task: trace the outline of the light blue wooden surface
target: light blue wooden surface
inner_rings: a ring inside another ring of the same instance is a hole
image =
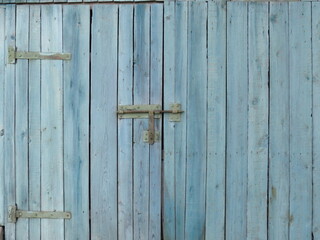
[[[182,114],[181,118],[181,122],[170,122],[168,114],[164,116],[164,147],[163,198],[163,235],[164,239],[185,239],[185,212],[186,160],[186,114]],[[164,100],[164,108],[169,110],[171,102],[181,103],[182,109],[186,109],[187,81],[187,56],[188,52],[187,48],[188,20],[188,2],[167,2],[164,6]]]
[[[63,70],[62,61],[41,60],[41,65],[41,154],[41,211],[64,211],[63,172]],[[41,8],[41,52],[62,52],[62,6],[58,5],[52,6],[44,4]],[[41,219],[41,238],[48,239],[63,239],[64,235],[64,221],[61,219],[47,220],[49,219]]]
[[[288,216],[289,208],[289,153],[290,149],[289,144],[290,137],[289,94],[290,81],[289,76],[289,42],[288,3],[272,3],[270,6],[269,23],[270,33],[270,74],[269,125],[269,207],[268,230],[268,235],[270,239],[278,239],[289,240],[289,220]]]
[[[132,127],[133,119],[119,119],[118,122],[118,239],[124,239],[133,240],[133,170],[133,153],[132,144],[133,131]],[[132,92],[133,90],[133,13],[134,9],[133,5],[119,5],[119,28],[118,73],[118,105],[133,105],[133,100]]]
[[[16,165],[16,203],[20,209],[28,209],[29,205],[29,200],[28,193],[29,189],[28,180],[29,171],[28,166],[28,141],[29,137],[28,124],[28,85],[29,81],[28,76],[28,60],[22,60],[16,62],[16,77],[15,90],[16,112],[15,135],[16,146],[15,153],[16,158],[18,161]],[[16,47],[19,49],[28,51],[29,23],[29,8],[28,4],[23,6],[17,6],[16,13],[17,14],[16,21]],[[23,219],[16,223],[16,238],[18,239],[29,238],[29,219]]]
[[[201,239],[205,239],[205,198],[206,166],[207,136],[205,127],[207,123],[207,41],[206,34],[207,8],[205,3],[189,2],[189,7],[188,12],[189,16],[188,23],[188,51],[187,86],[187,104],[186,109],[187,133],[186,144],[187,142],[186,190],[185,240]]]
[[[150,79],[150,89],[149,104],[162,104],[163,80],[163,30],[163,5],[159,4],[154,4],[150,6]],[[162,142],[158,141],[149,147],[150,153],[150,160],[149,172],[150,176],[149,183],[150,194],[149,201],[149,235],[148,240],[161,240],[161,202],[162,194],[161,190],[162,172],[161,170],[162,166]],[[162,119],[155,119],[155,130],[162,134]]]
[[[72,61],[64,61],[63,64],[64,73],[63,77],[64,85],[63,101],[64,109],[63,119],[64,127],[64,203],[64,210],[72,212],[72,219],[65,222],[65,239],[89,239],[89,140],[89,98],[90,72],[89,68],[90,46],[90,6],[67,5],[63,7],[63,52],[67,52],[72,54]]]
[[[36,60],[34,61],[29,61],[29,79],[33,79],[29,83],[29,104],[28,109],[29,113],[29,174],[29,197],[29,210],[40,211],[41,201],[41,162],[41,119],[40,115],[41,107],[41,71],[40,60]],[[31,51],[40,51],[41,31],[40,33],[41,21],[41,8],[39,5],[30,6],[30,20],[29,49]],[[40,219],[29,219],[29,239],[40,240],[41,236],[40,229]]]
[[[4,168],[5,164],[4,159],[4,129],[5,131],[4,125],[5,113],[4,115],[5,101],[4,95],[5,93],[5,75],[4,71],[5,67],[5,43],[4,45],[5,39],[5,9],[6,8],[0,7],[0,44],[1,42],[0,49],[0,160],[0,197],[0,225],[4,225],[5,223],[5,215],[4,217],[5,209],[5,204],[4,200],[5,192],[4,185],[5,187],[5,175]]]
[[[227,35],[226,28],[227,20],[226,16],[227,10],[225,2],[208,2],[208,81],[207,134],[207,168],[206,191],[206,240],[222,240],[225,236],[225,171],[221,171],[226,167],[226,156],[225,152],[226,146],[226,61],[226,39]]]
[[[248,114],[247,110],[248,106],[248,54],[247,50],[248,44],[248,13],[248,3],[229,2],[227,6],[228,10],[227,17],[227,143],[226,152],[227,156],[226,173],[226,239],[247,239],[247,194],[248,188],[247,184],[248,172]]]
[[[312,42],[313,80],[313,101],[312,109],[313,123],[313,210],[313,220],[312,218],[313,230],[312,228],[314,239],[320,239],[320,131],[319,127],[320,115],[320,70],[318,66],[320,65],[320,7],[319,3],[312,3]]]
[[[6,64],[5,69],[5,95],[4,93],[5,101],[4,99],[5,107],[4,111],[5,119],[4,124],[5,128],[4,137],[5,137],[4,150],[4,155],[5,165],[4,172],[6,173],[5,182],[5,220],[8,216],[7,211],[7,205],[14,205],[16,201],[15,176],[15,167],[16,165],[15,160],[16,160],[14,152],[15,152],[15,138],[14,140],[15,132],[15,65]],[[16,17],[15,10],[16,10],[14,5],[6,5],[6,13],[5,32],[7,39],[5,42],[5,50],[10,46],[15,46],[15,39],[16,41],[15,33]],[[15,224],[6,222],[5,228],[6,240],[16,240],[15,231]],[[5,51],[5,56],[6,62],[8,56],[7,51]]]
[[[180,187],[175,187],[176,202],[175,203],[175,214],[176,220],[175,225],[176,238],[185,239],[185,211],[186,201],[185,197],[186,191],[186,155],[187,157],[186,140],[187,135],[186,126],[187,128],[186,114],[181,114],[181,122],[169,124],[174,128],[169,130],[168,136],[164,139],[169,139],[170,135],[175,134],[173,139],[175,148],[173,153],[174,159],[173,159],[175,178],[173,184]],[[185,110],[187,105],[187,76],[188,72],[186,71],[188,62],[187,63],[188,45],[187,47],[188,39],[187,37],[188,33],[188,2],[177,2],[176,7],[176,28],[175,33],[176,33],[174,54],[175,52],[174,99],[167,99],[166,94],[164,101],[167,108],[171,107],[168,105],[173,102],[180,103],[183,110]],[[165,146],[163,151],[166,151]],[[168,117],[166,121],[168,122]],[[169,84],[168,88],[170,88]]]
[[[289,3],[289,36],[290,58],[290,215],[289,219],[290,227],[290,233],[289,237],[291,240],[306,239],[311,239],[312,229],[312,69],[311,36],[311,2],[303,3]]]
[[[117,109],[117,50],[118,46],[117,42],[118,9],[118,5],[95,5],[93,9],[92,29],[91,72],[91,132],[90,136],[91,144],[91,155],[90,157],[91,171],[90,175],[91,179],[91,201],[91,240],[106,239],[117,239],[117,141],[117,117],[116,113]]]
[[[6,223],[7,239],[40,239],[40,230],[43,239],[89,238],[89,127],[89,80],[91,76],[91,197],[91,239],[161,239],[160,204],[162,200],[163,228],[163,239],[306,239],[319,239],[319,176],[318,145],[319,91],[318,86],[319,42],[319,7],[317,3],[229,3],[203,2],[167,2],[163,4],[113,5],[93,5],[93,17],[91,27],[89,6],[30,6],[6,6],[6,15],[0,7],[0,18],[6,18],[5,27],[0,24],[0,33],[6,30],[6,36],[0,34],[0,51],[6,52],[8,44],[24,50],[70,52],[74,55],[70,62],[45,60],[41,61],[18,60],[16,64],[4,65],[5,56],[0,57],[0,84],[5,83],[5,88],[0,89],[0,105],[3,98],[4,113],[0,112],[0,130],[4,126],[4,160],[0,166],[0,171],[5,171],[5,201],[0,200],[0,225],[8,205],[17,203],[18,207],[36,210],[51,210],[64,210],[73,212],[73,220],[18,220],[17,224]],[[148,128],[147,120],[117,120],[116,105],[158,103],[167,110],[173,102],[181,103],[183,111],[181,123],[168,122],[168,115],[156,122],[156,128],[160,130],[163,122],[164,157],[163,162],[163,198],[161,199],[161,142],[150,146],[142,141],[142,132]],[[91,67],[89,71],[89,49],[90,27],[92,32]]]
[[[176,198],[175,185],[176,181],[175,174],[175,157],[174,159],[175,145],[174,131],[175,123],[168,122],[169,116],[164,116],[163,134],[165,136],[163,144],[164,148],[163,171],[163,227],[163,236],[164,240],[175,239],[176,235]],[[171,54],[176,51],[176,38],[175,34],[181,31],[179,28],[176,28],[176,10],[177,4],[169,1],[164,4],[164,79],[164,87],[163,91],[164,97],[164,108],[167,109],[171,103],[175,101],[174,91],[175,89],[175,81],[181,81],[181,79],[176,79],[176,63],[175,54]],[[185,171],[185,165],[180,165],[181,172]],[[180,189],[184,189],[184,185],[180,185]],[[181,218],[184,224],[184,217]],[[181,46],[185,41],[181,41]],[[185,194],[183,194],[183,198],[185,199]],[[184,180],[182,184],[186,184]],[[185,21],[180,21],[186,23],[186,18]]]
[[[248,92],[248,177],[247,224],[247,239],[253,239],[267,240],[267,205],[268,183],[268,123],[269,111],[268,107],[269,103],[268,94],[269,96],[268,82],[269,56],[268,15],[269,11],[268,4],[262,3],[251,3],[248,7],[248,69],[249,73]]]
[[[148,127],[148,119],[134,119],[133,126],[134,133],[133,138],[133,159],[134,189],[133,193],[134,219],[134,239],[145,240],[149,239],[149,232],[150,228],[149,221],[150,207],[149,209],[150,189],[150,168],[149,145],[144,143],[142,137],[143,133]],[[144,104],[149,102],[150,96],[150,25],[150,4],[144,5],[135,5],[134,18],[134,81],[133,100],[134,104]]]

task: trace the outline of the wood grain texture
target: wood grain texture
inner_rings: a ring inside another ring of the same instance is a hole
[[[16,117],[15,130],[16,148],[15,152],[16,158],[16,203],[19,209],[29,210],[29,199],[28,195],[29,187],[29,173],[28,169],[29,165],[28,156],[28,143],[29,139],[28,122],[28,86],[29,82],[28,75],[28,60],[20,59],[16,61],[16,89],[15,93],[16,99]],[[16,13],[17,14],[16,21],[16,49],[24,51],[28,51],[29,39],[29,6],[25,5],[17,6]],[[16,238],[18,239],[29,238],[29,219],[22,219],[16,223]]]
[[[4,139],[5,141],[4,133],[5,129],[4,127],[5,113],[4,115],[5,107],[5,100],[4,96],[5,92],[5,63],[6,65],[5,55],[5,8],[0,7],[0,158],[3,159],[0,163],[0,219],[0,226],[5,224],[5,196],[5,172],[4,166],[5,168],[4,153],[5,150],[4,145]]]
[[[162,104],[163,78],[163,71],[162,73],[163,65],[163,5],[159,4],[152,4],[150,7],[150,54],[150,89],[149,104]],[[162,186],[161,182],[162,180],[161,173],[162,161],[162,142],[158,141],[149,147],[150,153],[150,167],[149,165],[150,179],[149,188],[150,193],[149,206],[150,211],[149,222],[149,235],[148,240],[161,240],[161,202],[162,192],[161,194]],[[162,119],[155,119],[155,130],[162,133]]]
[[[63,7],[63,51],[72,54],[72,61],[64,61],[64,153],[64,186],[65,196],[64,198],[65,210],[72,212],[72,219],[65,222],[65,239],[89,239],[89,141],[89,90],[90,78],[89,74],[90,40],[90,6],[69,5]]]
[[[163,227],[164,239],[185,239],[185,192],[186,156],[186,114],[181,114],[181,122],[170,122],[168,114],[164,116],[164,150],[163,195]],[[187,58],[188,49],[187,45],[188,23],[188,2],[167,2],[164,6],[164,86],[164,108],[169,109],[172,102],[180,103],[185,111],[187,98]],[[179,186],[177,189],[175,186]]]
[[[248,41],[247,37],[248,33],[247,24],[247,3],[228,2],[227,22],[227,112],[227,140],[226,191],[226,239],[247,239],[247,197],[248,151],[248,114],[247,110],[248,96],[248,58],[247,47]]]
[[[269,48],[268,3],[250,3],[248,7],[248,68],[249,72],[248,101],[248,189],[247,212],[248,223],[247,230],[247,239],[256,239],[267,240],[267,205],[268,183],[268,125],[269,101],[268,97],[269,93],[268,85],[269,53]]]
[[[148,129],[148,119],[135,119],[133,127],[134,131],[133,141],[134,161],[134,200],[134,239],[141,240],[147,240],[149,237],[149,231],[150,227],[149,222],[149,205],[150,191],[149,187],[150,171],[149,145],[143,142],[142,136],[143,132]],[[145,104],[149,102],[150,76],[150,5],[148,4],[135,5],[134,18],[134,100],[134,104]]]
[[[207,123],[207,95],[206,91],[207,87],[207,40],[206,35],[207,19],[207,3],[203,2],[189,2],[188,33],[188,84],[186,116],[187,118],[187,144],[186,189],[186,223],[185,227],[186,231],[185,239],[205,239],[205,201],[206,161],[206,145],[207,135],[205,127]]]
[[[120,119],[118,122],[118,239],[124,239],[133,240],[133,160],[132,138],[133,136],[133,119]],[[133,9],[134,9],[133,5],[119,5],[119,34],[118,67],[118,105],[133,105],[133,98],[132,94],[133,90]]]
[[[223,240],[225,235],[225,176],[226,156],[225,152],[226,148],[226,59],[227,54],[226,49],[226,13],[226,3],[208,2],[208,105],[207,109],[208,113],[207,120],[207,168],[206,191],[206,239],[210,240]]]
[[[175,207],[176,203],[175,192],[175,163],[174,154],[175,150],[174,129],[175,124],[168,121],[168,116],[165,114],[164,119],[163,127],[164,141],[163,180],[163,236],[164,240],[175,239],[176,233],[176,212]],[[168,1],[164,3],[164,87],[164,104],[163,108],[168,109],[170,103],[175,101],[174,93],[176,68],[175,63],[175,53],[174,55],[176,44],[175,46],[176,38],[175,33],[179,31],[176,27],[176,3],[172,1]],[[183,165],[180,170],[184,170]]]
[[[312,225],[312,76],[311,53],[311,3],[289,3],[289,27],[290,65],[290,213],[289,217],[290,229],[290,240],[301,239],[311,239]]]
[[[313,225],[313,233],[314,239],[320,239],[320,131],[319,127],[320,113],[320,72],[318,67],[320,63],[320,7],[319,3],[312,3],[312,42],[313,80],[313,90],[312,94],[313,98],[312,114],[313,120],[313,210],[313,217],[312,221]]]
[[[5,206],[12,205],[16,204],[15,177],[15,147],[15,80],[15,64],[6,64],[5,69],[5,88],[6,90],[4,95],[5,109],[4,108],[5,119],[4,123],[5,129],[4,135],[5,139],[4,147],[5,171],[6,175],[5,182]],[[8,49],[8,46],[15,46],[16,34],[15,30],[16,20],[16,5],[6,5],[5,34],[6,38],[5,45],[5,49]],[[6,239],[11,240],[16,240],[15,229],[15,224],[6,222],[5,227],[6,235]],[[8,56],[5,50],[5,56],[6,62]],[[7,211],[5,211],[5,219],[7,219]]]
[[[187,150],[186,146],[187,128],[186,113],[181,115],[181,122],[175,123],[170,123],[171,127],[170,131],[174,133],[174,147],[173,156],[175,176],[174,184],[180,187],[175,187],[175,214],[176,220],[175,225],[176,239],[185,239],[185,218],[186,196],[186,168]],[[174,99],[171,101],[165,99],[168,108],[170,103],[175,102],[181,104],[183,110],[185,111],[187,106],[187,86],[188,72],[186,71],[188,58],[188,43],[187,45],[188,37],[188,2],[176,2],[176,26],[175,35],[176,33],[175,42],[175,51],[174,49],[175,57],[174,88]],[[170,135],[167,136],[166,139],[168,139]]]
[[[29,210],[40,211],[41,201],[41,146],[41,120],[40,116],[41,108],[41,77],[40,60],[29,61],[29,79],[33,79],[29,83],[29,100],[28,98],[29,106],[29,147]],[[30,6],[30,20],[29,27],[30,31],[29,38],[29,51],[40,51],[41,31],[41,9],[40,5]],[[35,240],[40,240],[40,219],[29,219],[29,238]]]
[[[64,211],[64,206],[63,162],[63,76],[62,61],[42,60],[41,63],[41,173],[41,211]],[[43,5],[41,8],[41,52],[62,52],[62,5]],[[41,238],[48,239],[63,239],[64,235],[64,220],[60,219],[50,220],[44,218],[41,222]]]
[[[117,51],[118,5],[97,5],[93,7],[92,32],[92,44],[91,57],[92,61],[91,78],[91,156],[91,197],[91,239],[95,240],[106,239],[117,239],[117,175],[117,117],[116,113],[117,109]]]
[[[269,208],[268,231],[269,238],[274,239],[278,239],[289,240],[289,220],[288,216],[289,208],[289,154],[290,148],[289,144],[290,140],[289,103],[289,90],[290,86],[289,73],[289,42],[288,3],[270,3],[270,10],[269,18],[270,30],[270,107],[269,148]]]

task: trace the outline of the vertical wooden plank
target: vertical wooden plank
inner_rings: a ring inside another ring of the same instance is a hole
[[[248,129],[247,125],[248,115],[247,109],[248,97],[248,81],[247,50],[247,3],[233,2],[228,2],[227,25],[227,114],[227,143],[226,190],[226,239],[247,239],[247,175],[248,171],[247,166],[248,150]]]
[[[169,121],[169,115],[164,115],[164,174],[163,172],[164,180],[163,187],[164,191],[163,214],[164,215],[163,226],[164,239],[185,239],[185,195],[186,155],[186,113],[181,115],[181,122],[176,123]],[[188,2],[166,2],[164,5],[164,98],[164,108],[169,109],[171,103],[181,103],[182,109],[186,110],[187,80],[187,56],[188,50],[187,46],[188,6]],[[179,186],[177,189],[175,186]]]
[[[4,186],[5,187],[5,172],[4,166],[5,168],[4,155],[4,122],[5,114],[4,116],[5,104],[5,100],[4,96],[5,92],[5,71],[5,66],[6,62],[5,57],[5,9],[4,7],[0,7],[0,158],[3,159],[0,163],[0,219],[0,225],[4,225],[5,223],[5,215],[4,217],[5,209],[5,204],[4,200],[5,192]]]
[[[151,48],[150,57],[150,91],[149,104],[162,104],[162,79],[163,57],[163,4],[152,4],[150,11],[151,16],[150,29],[151,29],[150,36],[150,50]],[[161,141],[159,141],[150,146],[150,164],[149,168],[150,176],[150,183],[149,187],[150,191],[149,204],[150,213],[149,220],[149,240],[161,240],[161,189],[162,191],[161,182],[161,169],[162,165],[161,160],[162,152]],[[155,130],[161,133],[162,131],[162,119],[155,119]]]
[[[133,170],[132,172],[133,167],[132,136],[133,136],[132,129],[132,119],[120,119],[118,122],[118,236],[120,240],[124,239],[133,240]],[[133,88],[133,5],[119,5],[119,36],[118,43],[119,41],[118,60],[118,105],[133,105],[133,100],[132,96]]]
[[[311,239],[312,225],[312,76],[311,53],[311,3],[289,3],[289,28],[290,56],[290,217],[290,234],[289,238],[292,240],[299,239]]]
[[[40,60],[29,61],[29,79],[32,79],[29,82],[29,210],[40,211],[41,197],[40,191],[41,187],[40,183],[41,179],[41,141],[40,137],[41,133],[41,123],[40,121],[41,103]],[[30,6],[30,18],[29,51],[40,51],[40,34],[41,20],[40,16],[41,12],[41,7],[38,5]],[[29,219],[29,238],[35,240],[40,240],[40,219]]]
[[[313,75],[313,94],[312,92],[313,100],[312,114],[313,118],[313,210],[313,230],[312,228],[314,239],[320,239],[320,128],[319,124],[320,116],[320,68],[319,70],[320,59],[320,7],[319,3],[312,3],[312,37]]]
[[[269,92],[268,85],[269,78],[268,74],[269,68],[269,37],[268,33],[269,29],[268,21],[269,17],[268,15],[269,9],[268,3],[249,3],[248,12],[248,68],[249,72],[248,101],[248,188],[247,211],[247,239],[256,239],[267,240],[267,204],[268,182],[268,121],[269,101],[268,96]]]
[[[64,207],[63,160],[63,82],[62,61],[42,60],[41,65],[41,211],[63,211]],[[41,52],[62,52],[62,5],[43,5],[41,8]],[[60,219],[41,219],[41,238],[46,239],[63,239],[64,235],[64,220]]]
[[[289,220],[288,216],[289,208],[289,142],[290,135],[289,114],[289,46],[288,3],[270,3],[270,13],[269,17],[270,31],[270,111],[269,134],[269,208],[268,231],[268,235],[270,239],[278,239],[289,240],[288,232]]]
[[[164,139],[163,137],[164,151],[163,178],[163,236],[164,240],[175,239],[176,235],[176,212],[175,205],[176,201],[175,190],[175,165],[174,154],[175,150],[174,131],[173,133],[174,124],[169,122],[169,117],[165,115],[164,118],[163,129]],[[172,1],[166,1],[164,4],[164,87],[164,109],[168,109],[171,103],[175,101],[174,94],[176,65],[175,67],[175,50],[176,46],[175,44],[176,38],[175,34],[177,29],[176,26],[176,11],[175,13],[176,3]],[[183,166],[181,166],[181,170],[184,171]]]
[[[15,152],[16,156],[16,203],[19,209],[28,209],[29,205],[28,190],[28,150],[28,140],[29,136],[28,129],[28,81],[29,83],[28,74],[28,60],[21,59],[16,61],[16,119],[15,128],[16,150]],[[29,6],[25,5],[18,5],[16,11],[17,15],[16,20],[16,49],[23,51],[28,51],[29,21]],[[29,223],[28,219],[22,219],[16,223],[16,239],[29,239]]]
[[[118,17],[118,5],[98,5],[93,7],[92,32],[92,47],[91,56],[92,60],[91,81],[91,177],[91,237],[93,240],[102,239],[117,239],[117,117],[116,113],[117,109],[117,39]]]
[[[207,31],[207,2],[189,2],[188,35],[188,77],[187,108],[186,112],[187,118],[187,161],[186,184],[186,214],[185,239],[205,239],[205,200],[206,196],[205,192],[206,186],[206,146],[207,136],[206,132],[207,116]]]
[[[63,51],[68,52],[72,54],[72,61],[65,61],[64,64],[64,164],[64,184],[65,196],[64,198],[65,210],[72,212],[72,219],[65,222],[65,239],[89,239],[89,79],[90,29],[90,6],[70,5],[63,6]]]
[[[148,119],[135,119],[133,127],[134,131],[134,143],[133,147],[134,155],[134,221],[134,239],[145,240],[149,238],[149,180],[150,176],[149,171],[149,144],[143,143],[143,131],[148,129]],[[140,4],[135,6],[134,17],[134,104],[145,104],[149,102],[150,63],[150,4]]]
[[[176,216],[175,227],[176,239],[185,239],[185,218],[186,196],[186,161],[187,157],[186,146],[187,142],[186,138],[187,130],[186,112],[181,117],[181,122],[175,123],[169,122],[168,115],[166,121],[172,127],[167,130],[171,131],[165,135],[167,140],[174,132],[173,140],[174,150],[172,153],[174,157],[173,160],[175,174],[174,172],[175,179],[173,180],[173,184],[180,187],[175,187],[175,218]],[[175,67],[173,83],[174,83],[174,99],[165,94],[165,97],[169,100],[164,100],[166,104],[166,108],[169,109],[170,103],[175,102],[181,104],[183,110],[186,110],[187,104],[187,86],[188,72],[185,70],[188,69],[188,2],[176,2],[176,16],[174,20],[176,21],[175,38],[174,42],[175,44],[174,54],[175,60]],[[168,88],[172,87],[169,84]],[[168,82],[164,83],[168,85]]]
[[[206,240],[220,240],[224,239],[225,233],[225,162],[226,158],[225,154],[226,142],[226,53],[226,2],[208,2],[208,102],[207,131],[208,137],[207,142],[208,146],[207,153],[206,210]]]
[[[13,205],[16,203],[15,178],[15,127],[14,129],[15,123],[15,64],[9,64],[7,63],[5,67],[5,107],[4,111],[5,117],[4,128],[5,130],[4,135],[5,139],[4,148],[5,170],[6,175],[5,182],[5,206]],[[5,34],[6,38],[5,45],[5,49],[8,49],[9,46],[15,46],[16,33],[15,30],[15,21],[16,15],[15,13],[16,9],[15,5],[6,5]],[[11,240],[16,240],[15,231],[15,224],[6,222],[5,229],[6,227],[6,239]],[[7,51],[5,51],[5,56],[6,62],[8,56]],[[7,211],[5,211],[5,219],[7,219]]]

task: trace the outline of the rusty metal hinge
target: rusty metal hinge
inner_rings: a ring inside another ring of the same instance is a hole
[[[149,119],[148,126],[148,130],[143,132],[143,140],[151,145],[155,142],[160,140],[160,133],[155,131],[155,126],[154,122],[156,118],[160,118],[164,113],[170,113],[169,121],[176,122],[181,121],[181,115],[184,111],[181,110],[181,104],[174,103],[170,105],[171,110],[162,110],[161,105],[123,105],[118,107],[117,115],[119,119],[129,119],[127,118],[140,119],[145,118]]]
[[[71,60],[71,54],[69,53],[52,53],[34,52],[20,51],[16,51],[16,48],[11,46],[11,47],[8,48],[8,63],[13,64],[16,62],[16,59],[20,59],[39,60]]]
[[[54,219],[71,219],[71,214],[70,212],[50,211],[26,211],[18,210],[18,209],[16,205],[10,205],[8,209],[8,222],[12,223],[16,223],[18,218],[35,218]]]

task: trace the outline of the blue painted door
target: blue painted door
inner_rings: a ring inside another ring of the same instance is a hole
[[[32,5],[17,6],[7,5],[5,11],[5,44],[0,44],[6,48],[3,82],[5,87],[4,98],[4,160],[5,186],[3,219],[5,226],[6,239],[89,239],[89,90],[90,76],[89,72],[90,38],[90,6]],[[19,218],[15,224],[7,221],[7,210],[9,205],[16,205],[19,210],[30,211],[70,211],[73,217],[69,220],[57,219],[37,219]],[[14,47],[19,51],[30,51],[46,53],[69,53],[73,56],[70,61],[60,60],[33,60],[19,59],[12,65],[7,60],[7,50],[10,46]]]
[[[320,17],[320,4],[308,2],[276,3],[260,3],[201,1],[168,1],[164,3],[144,4],[47,5],[7,5],[0,8],[0,152],[3,160],[0,165],[0,224],[5,226],[6,239],[88,239],[102,240],[126,239],[205,240],[279,239],[283,240],[320,239],[319,145],[320,91],[319,85]],[[170,122],[168,114],[155,121],[156,131],[160,132],[160,141],[150,145],[143,141],[143,131],[148,129],[148,119],[119,119],[116,113],[119,105],[159,104],[164,109],[169,109],[171,103],[180,103],[184,111],[179,122]],[[71,220],[53,219],[18,219],[16,224],[7,222],[7,207],[16,204],[19,210],[42,211],[71,211]],[[7,62],[9,45],[21,51],[72,53],[72,60],[16,60],[15,65]]]

